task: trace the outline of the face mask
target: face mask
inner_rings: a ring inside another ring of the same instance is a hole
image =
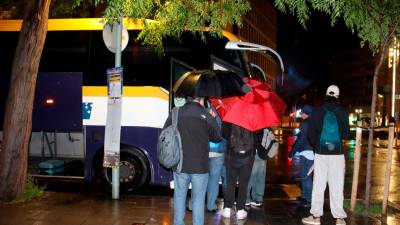
[[[175,97],[174,99],[174,103],[175,107],[179,107],[183,106],[186,102],[185,98]]]

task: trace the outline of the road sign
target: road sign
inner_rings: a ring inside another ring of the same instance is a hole
[[[116,36],[115,34],[116,28],[107,24],[104,26],[103,33],[103,40],[105,44],[109,51],[116,53]],[[122,25],[121,44],[121,51],[123,51],[126,47],[128,43],[129,37],[129,35],[126,28],[123,26]]]

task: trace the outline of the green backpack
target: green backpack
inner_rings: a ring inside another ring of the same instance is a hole
[[[326,112],[323,119],[323,123],[322,130],[320,138],[320,148],[322,153],[333,153],[335,152],[340,153],[341,151],[341,140],[340,136],[338,122],[335,113],[324,108]]]

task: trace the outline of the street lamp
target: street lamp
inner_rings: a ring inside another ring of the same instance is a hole
[[[361,108],[357,108],[356,110],[355,108],[355,112],[357,117],[357,121],[359,121],[359,117],[362,112],[362,109]]]
[[[392,74],[392,101],[391,116],[394,117],[395,103],[395,90],[396,72],[396,68],[399,61],[399,48],[400,48],[399,44],[400,44],[397,40],[395,36],[394,38],[393,45],[394,46],[389,48],[388,67],[391,68],[393,67]]]
[[[380,126],[382,122],[381,119],[381,115],[379,111],[377,113],[377,125]]]

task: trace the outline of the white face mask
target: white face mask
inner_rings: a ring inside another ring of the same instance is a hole
[[[186,102],[186,99],[185,98],[175,97],[174,99],[174,103],[175,107],[179,107],[183,106]]]

